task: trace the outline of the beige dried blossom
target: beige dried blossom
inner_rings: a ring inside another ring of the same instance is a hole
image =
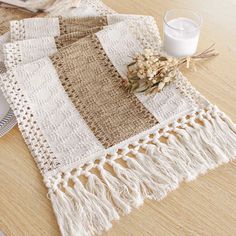
[[[211,47],[199,54],[197,54],[191,57],[187,57],[179,59],[154,53],[154,51],[148,48],[144,50],[143,54],[139,53],[133,58],[133,62],[128,65],[128,73],[127,77],[128,79],[125,84],[131,91],[138,92],[144,92],[148,93],[159,92],[167,85],[171,83],[176,77],[177,71],[180,66],[187,63],[188,66],[191,61],[196,60],[212,57],[217,55],[211,45]]]
[[[158,90],[162,90],[164,88],[165,84],[165,82],[163,81],[159,83],[158,86]]]

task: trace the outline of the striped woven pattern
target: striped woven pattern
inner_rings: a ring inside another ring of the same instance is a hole
[[[152,96],[130,93],[122,85],[122,81],[126,78],[128,65],[137,52],[141,52],[146,48],[151,48],[158,53],[161,49],[161,41],[157,25],[153,17],[117,14],[104,16],[104,12],[113,13],[106,8],[100,12],[102,3],[97,0],[100,16],[64,18],[60,17],[31,19],[11,22],[11,42],[4,45],[4,57],[7,71],[0,76],[0,85],[17,119],[19,128],[43,177],[61,232],[62,236],[97,235],[112,228],[112,222],[143,204],[145,199],[162,200],[169,192],[175,190],[182,181],[192,181],[209,170],[235,159],[236,153],[236,129],[229,117],[212,104],[196,90],[179,71],[176,79],[162,91]]]
[[[1,137],[11,130],[16,124],[17,123],[12,110],[9,110],[9,111],[0,122],[0,137]]]

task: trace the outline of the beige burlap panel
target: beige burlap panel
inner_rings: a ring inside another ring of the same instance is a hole
[[[60,35],[62,35],[78,31],[82,32],[90,30],[91,28],[98,27],[102,27],[107,25],[107,17],[105,16],[99,16],[97,17],[85,17],[83,18],[79,17],[75,17],[67,18],[59,17],[60,33]]]
[[[58,49],[65,47],[75,42],[80,39],[89,35],[97,32],[103,29],[103,27],[101,26],[99,27],[93,27],[90,29],[82,31],[74,32],[66,34],[56,37],[55,38],[55,42]]]
[[[113,65],[107,56],[98,39],[95,35],[90,35],[65,48],[60,49],[57,53],[50,57],[56,69],[62,84],[69,97],[99,141],[107,148],[112,146],[126,139],[150,128],[158,123],[154,116],[148,111],[135,95],[128,92],[120,85],[122,79]]]
[[[9,21],[14,20],[20,20],[20,19],[32,17],[36,15],[36,14],[12,8],[0,8],[0,36],[8,31],[9,31]]]

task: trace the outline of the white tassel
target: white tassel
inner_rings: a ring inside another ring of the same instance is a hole
[[[92,174],[91,173],[88,177],[88,180],[86,185],[86,189],[91,193],[95,195],[100,201],[101,207],[103,207],[105,209],[103,210],[106,214],[110,221],[113,220],[118,220],[119,218],[118,212],[116,210],[111,202],[111,200],[109,199],[107,199],[107,191],[104,184],[96,175]]]
[[[218,116],[216,116],[215,119],[214,125],[216,132],[216,137],[218,137],[218,141],[220,138],[224,145],[225,141],[226,140],[227,140],[226,145],[228,150],[232,150],[233,147],[235,147],[235,138],[236,132],[232,126],[232,123],[230,126]]]
[[[167,139],[166,143],[160,142],[158,138],[155,138],[149,143],[138,144],[127,152],[133,156],[117,154],[113,159],[103,158],[99,164],[93,164],[92,168],[97,168],[99,172],[98,176],[87,171],[84,172],[88,182],[84,185],[81,183],[77,176],[73,176],[70,172],[61,179],[53,179],[52,188],[49,193],[60,227],[63,236],[87,236],[100,233],[104,230],[108,230],[111,226],[111,221],[119,218],[119,213],[126,214],[130,212],[132,207],[139,207],[145,198],[160,200],[165,197],[168,192],[175,189],[184,180],[190,181],[195,179],[199,174],[203,174],[208,170],[216,167],[220,164],[227,162],[235,158],[236,152],[236,135],[235,128],[231,121],[222,116],[214,115],[208,113],[201,117],[202,124],[198,124],[192,119],[185,121],[189,124],[182,124],[174,128],[172,133],[165,132],[164,135]],[[105,169],[104,163],[110,165],[112,173]],[[74,182],[74,186],[69,186],[67,183],[70,179]],[[125,165],[121,165],[118,159],[123,160]],[[63,191],[56,185],[62,185]]]
[[[85,234],[84,229],[83,223],[79,221],[78,220],[79,215],[76,211],[75,212],[73,199],[69,197],[59,189],[54,192],[49,192],[50,199],[52,203],[53,208],[56,215],[60,230],[63,236],[75,236],[80,234],[78,233],[82,233],[79,235],[87,235],[89,234]]]
[[[131,210],[131,205],[133,196],[132,195],[129,190],[127,186],[120,181],[115,177],[108,171],[107,171],[103,167],[99,168],[100,173],[103,180],[107,186],[110,192],[112,199],[114,203],[119,209],[123,214],[128,214]]]
[[[159,200],[163,198],[166,194],[168,186],[166,181],[165,180],[163,185],[161,182],[165,178],[161,178],[161,173],[156,173],[152,172],[152,169],[149,169],[148,158],[143,158],[146,160],[141,160],[140,156],[135,158],[126,158],[127,166],[128,164],[129,168],[133,169],[137,172],[137,176],[138,176],[141,188],[142,193],[145,197],[146,198]]]
[[[133,200],[131,204],[133,206],[137,208],[138,207],[143,204],[143,199],[144,201],[142,194],[141,195],[140,184],[139,185],[140,180],[138,178],[137,174],[134,170],[127,168],[125,168],[119,164],[113,161],[111,164],[116,175],[118,179],[122,181],[129,189],[130,190],[132,195],[133,195]]]
[[[91,232],[91,234],[100,233],[103,231],[101,230],[106,230],[110,229],[112,225],[111,224],[105,208],[105,212],[104,209],[103,205],[100,199],[98,199],[95,195],[91,194],[86,190],[81,182],[77,179],[74,180],[75,184],[74,189],[76,191],[70,191],[70,194],[76,199],[78,204],[79,210],[84,212],[84,225],[88,223],[88,228],[86,230],[87,232]],[[79,204],[79,199],[81,202],[81,204]],[[71,190],[70,187],[67,191]]]
[[[201,174],[205,173],[207,169],[215,167],[216,163],[217,162],[213,159],[215,158],[210,158],[212,155],[212,153],[208,151],[205,147],[205,144],[202,137],[200,137],[200,131],[196,133],[196,130],[191,131],[192,128],[188,127],[185,132],[186,132],[190,135],[191,139],[190,141],[182,139],[180,142],[184,151],[185,154],[189,157],[188,168],[188,169],[192,171],[192,176],[186,179],[189,181],[190,179],[190,181],[194,179],[200,174]]]

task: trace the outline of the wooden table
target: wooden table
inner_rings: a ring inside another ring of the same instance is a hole
[[[150,235],[154,236],[179,235],[236,236],[236,162],[223,166],[201,177],[197,181],[182,184],[180,188],[170,194],[162,202],[149,201],[141,208],[122,218],[119,222],[115,222],[113,229],[103,235],[112,236],[133,236]],[[220,53],[219,57],[201,64],[197,72],[184,72],[195,87],[212,102],[216,104],[236,122],[236,15],[236,4],[234,0],[217,0],[213,1],[207,0],[164,0],[121,0],[117,1],[111,0],[104,0],[104,2],[120,13],[146,14],[155,16],[162,32],[162,18],[165,11],[172,8],[190,8],[198,11],[203,15],[204,21],[203,27],[201,32],[200,49],[204,49],[212,43],[216,43],[217,48]],[[43,184],[42,179],[26,146],[20,134],[18,128],[14,128],[10,133],[0,139],[0,231],[10,236],[54,236],[59,235],[59,230],[49,201],[46,196],[47,192]]]

